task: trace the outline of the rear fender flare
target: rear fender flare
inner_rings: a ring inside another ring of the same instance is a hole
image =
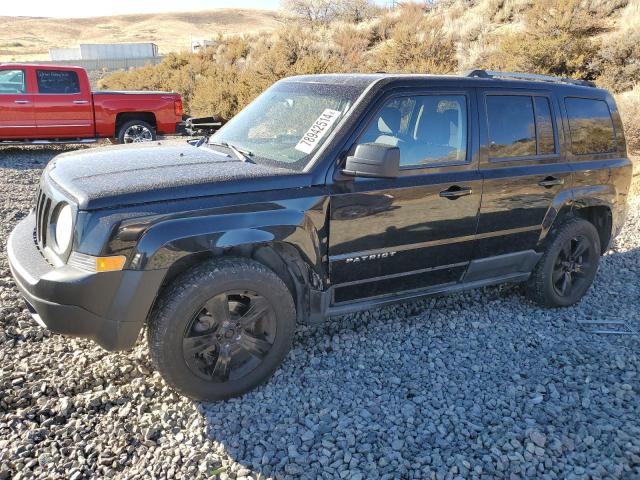
[[[565,190],[561,192],[554,198],[542,224],[542,228],[539,240],[538,245],[542,244],[548,236],[551,230],[568,215],[571,215],[575,209],[597,206],[604,206],[609,208],[614,213],[617,194],[614,185],[602,184],[598,185],[588,186]]]

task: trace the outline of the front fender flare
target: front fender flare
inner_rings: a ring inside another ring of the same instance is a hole
[[[290,244],[297,248],[303,259],[315,269],[319,268],[321,260],[320,243],[318,229],[308,212],[284,208],[277,210],[173,219],[161,222],[148,229],[140,240],[133,256],[137,268],[148,270],[168,268],[179,260],[187,256],[204,252],[223,253],[225,249],[274,242],[281,242]]]

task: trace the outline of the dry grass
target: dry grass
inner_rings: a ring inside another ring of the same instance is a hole
[[[203,12],[175,13],[166,13],[71,19],[20,17],[0,17],[0,61],[44,60],[49,58],[47,50],[51,47],[72,47],[80,43],[106,43],[153,42],[158,45],[161,53],[167,53],[173,51],[190,50],[192,38],[214,38],[220,35],[254,33],[275,30],[281,23],[276,12],[247,9],[219,9]]]
[[[617,23],[617,29],[624,32],[635,30],[640,22],[640,0],[630,0],[624,7],[620,9],[620,13],[616,23]]]
[[[623,122],[625,131],[625,135],[629,152],[640,156],[640,85],[636,85],[632,90],[616,95],[616,102],[619,109]]]

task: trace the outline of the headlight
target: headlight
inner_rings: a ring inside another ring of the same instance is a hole
[[[55,250],[60,254],[67,252],[71,244],[73,233],[73,212],[71,206],[66,203],[62,208],[58,208],[58,212],[56,218],[54,219],[55,223]]]

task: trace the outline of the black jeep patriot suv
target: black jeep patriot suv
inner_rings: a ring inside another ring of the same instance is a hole
[[[631,174],[620,117],[611,95],[586,82],[549,77],[476,70],[463,77],[416,75],[319,75],[289,78],[276,83],[210,138],[177,146],[151,145],[105,148],[60,155],[43,172],[34,210],[16,226],[7,244],[12,273],[36,320],[57,333],[91,338],[108,350],[131,349],[145,325],[152,360],[168,383],[191,398],[215,400],[239,395],[257,386],[272,374],[289,351],[296,322],[316,322],[326,317],[419,297],[506,282],[525,282],[530,299],[548,307],[562,307],[578,302],[595,279],[599,258],[623,224]]]

